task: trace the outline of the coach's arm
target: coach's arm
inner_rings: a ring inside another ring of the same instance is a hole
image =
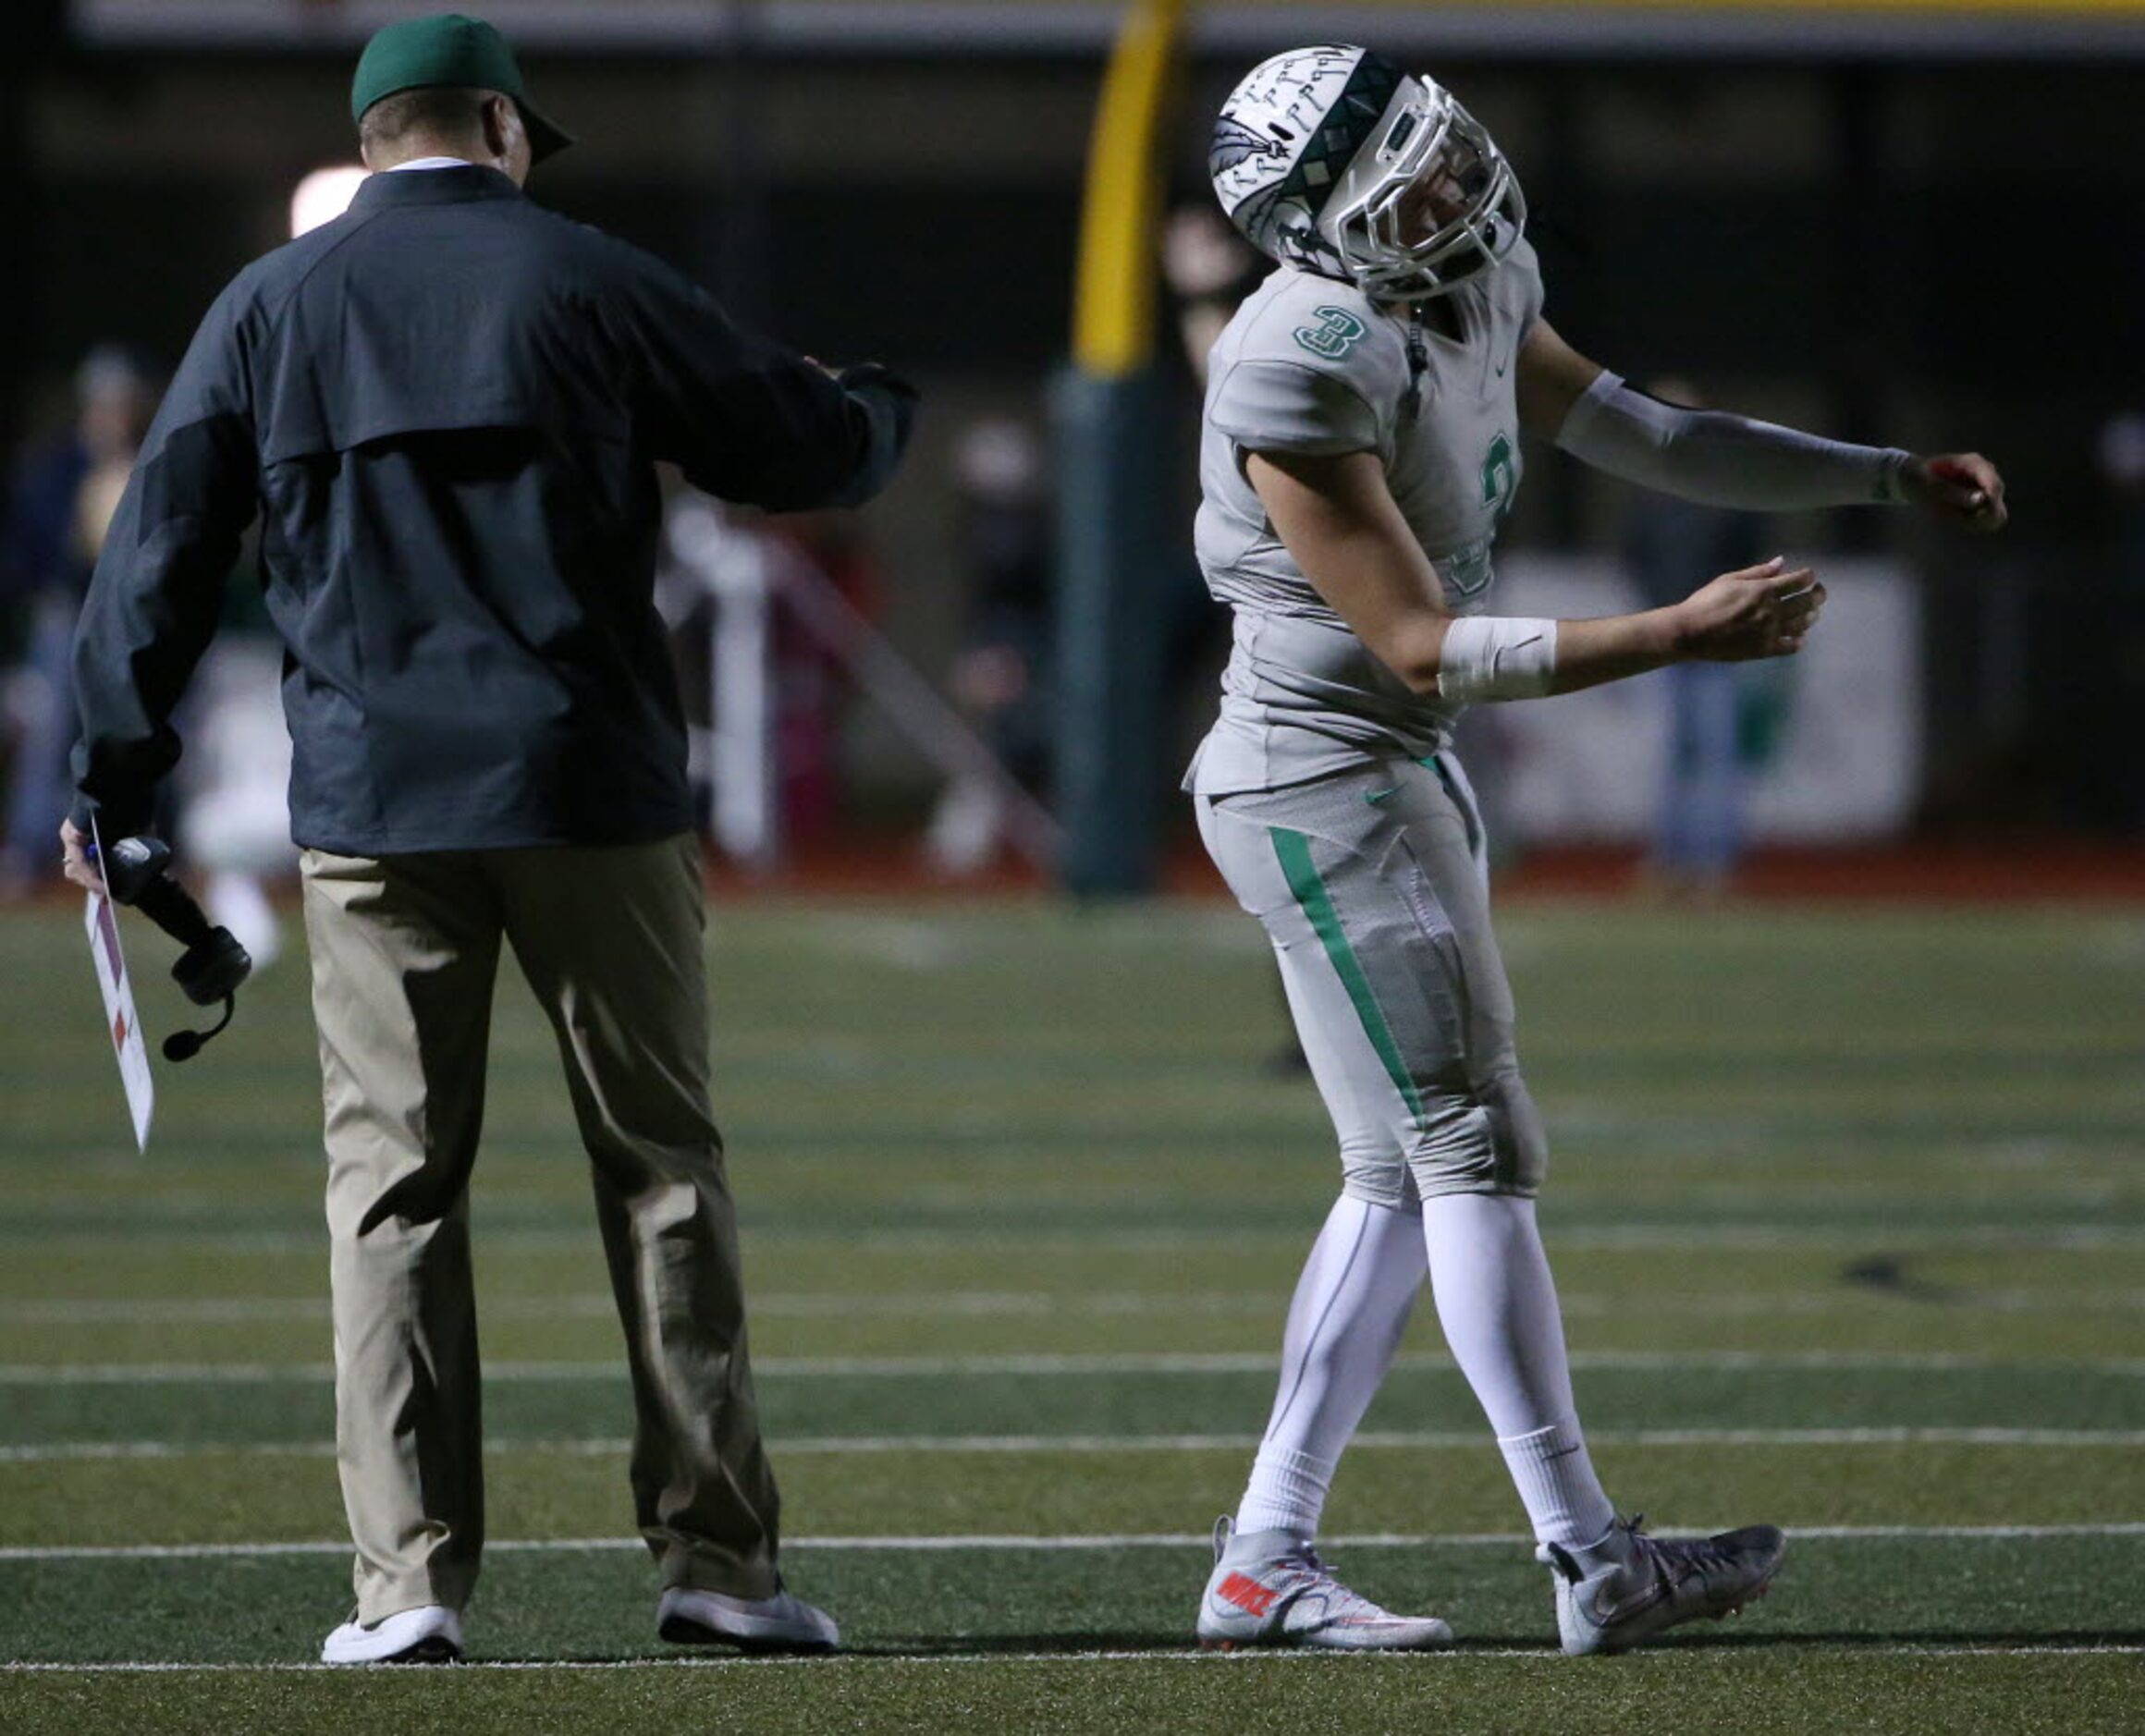
[[[181,746],[169,720],[216,628],[226,585],[257,503],[258,460],[242,364],[242,310],[248,299],[227,290],[204,319],[151,425],[103,544],[77,627],[72,661],[81,732],[72,758],[77,791],[68,823],[78,835],[88,835],[93,819],[104,837],[117,837],[151,829],[156,786],[177,762]]]
[[[783,346],[740,329],[704,290],[656,261],[644,260],[629,296],[604,312],[619,348],[652,456],[678,462],[690,483],[720,498],[778,511],[863,505],[889,482],[909,440],[918,397],[914,386],[877,363],[834,372]]]

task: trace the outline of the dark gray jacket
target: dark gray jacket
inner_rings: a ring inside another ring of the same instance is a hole
[[[496,171],[476,166],[383,173],[364,183],[349,214],[253,263],[205,316],[149,434],[93,578],[75,645],[81,722],[74,821],[110,838],[146,828],[155,787],[179,754],[168,719],[211,635],[242,532],[258,513],[264,600],[287,647],[284,703],[294,743],[291,831],[299,843],[347,854],[652,840],[691,825],[683,720],[652,591],[659,532],[658,459],[721,498],[777,509],[858,504],[885,485],[913,415],[914,391],[880,368],[852,369],[839,382],[790,350],[739,332],[704,293],[651,256],[537,206]]]

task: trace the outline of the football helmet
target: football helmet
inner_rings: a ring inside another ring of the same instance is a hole
[[[1525,231],[1526,206],[1516,177],[1483,127],[1440,86],[1361,47],[1328,44],[1291,50],[1264,61],[1242,80],[1221,109],[1212,135],[1208,169],[1222,208],[1251,242],[1279,262],[1350,282],[1378,300],[1419,301],[1444,294],[1502,262]]]

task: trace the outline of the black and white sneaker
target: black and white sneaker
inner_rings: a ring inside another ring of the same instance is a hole
[[[839,1647],[838,1625],[825,1611],[782,1589],[766,1599],[743,1599],[714,1592],[674,1586],[663,1592],[658,1608],[658,1635],[665,1640],[683,1644],[727,1644],[759,1653],[831,1653]]]
[[[424,1606],[396,1613],[369,1627],[353,1619],[332,1631],[322,1645],[321,1661],[330,1664],[430,1664],[460,1662],[462,1657],[462,1634],[458,1612],[441,1606]]]

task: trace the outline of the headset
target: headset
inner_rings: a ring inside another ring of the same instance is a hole
[[[227,928],[212,924],[193,899],[170,873],[171,847],[161,839],[133,835],[117,840],[97,852],[106,888],[116,903],[137,909],[186,948],[171,973],[190,1001],[203,1008],[221,1000],[224,1013],[216,1024],[205,1030],[182,1030],[167,1036],[161,1046],[165,1058],[175,1063],[190,1059],[232,1021],[236,992],[251,972],[251,958]]]

